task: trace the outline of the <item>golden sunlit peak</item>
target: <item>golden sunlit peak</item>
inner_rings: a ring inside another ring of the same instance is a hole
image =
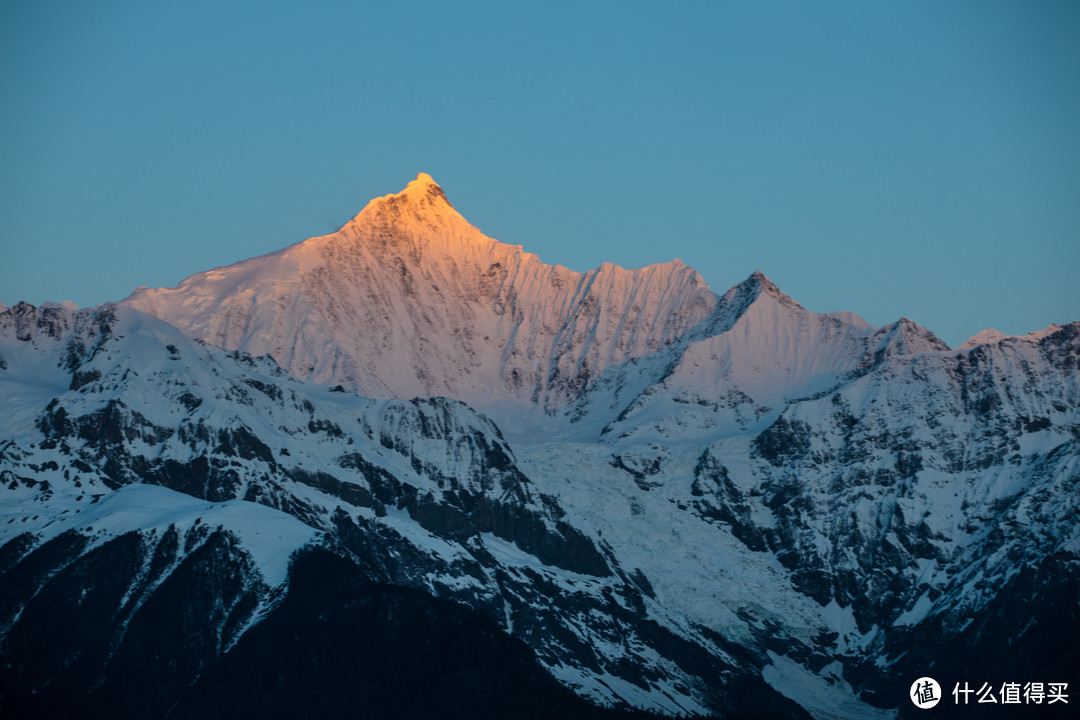
[[[426,195],[430,192],[432,188],[440,192],[442,190],[429,174],[420,171],[415,180],[408,183],[404,192],[411,193],[417,192]]]
[[[429,204],[440,200],[448,205],[449,203],[442,188],[437,184],[429,174],[422,172],[417,175],[416,179],[410,182],[402,192],[398,193],[399,197],[403,196],[418,201],[422,204]]]
[[[378,222],[385,222],[388,213],[396,224],[406,220],[405,215],[416,218],[419,214],[432,217],[438,216],[446,218],[455,217],[464,220],[451,205],[442,189],[429,174],[421,172],[399,192],[372,199],[364,209],[348,225],[362,224],[371,218],[383,218]]]

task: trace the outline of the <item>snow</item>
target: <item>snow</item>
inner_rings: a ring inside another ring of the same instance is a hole
[[[635,707],[651,708],[655,711],[676,716],[697,715],[707,716],[709,709],[681,693],[673,693],[657,687],[643,688],[624,679],[606,672],[594,673],[583,676],[580,669],[561,665],[555,665],[548,668],[552,675],[580,694],[602,705],[609,706],[618,701],[626,702]]]
[[[868,334],[877,329],[856,313],[849,311],[834,311],[836,312],[825,313],[823,317],[829,317],[834,318],[847,325],[852,326]]]
[[[929,591],[921,595],[914,605],[900,615],[895,621],[895,625],[905,625],[912,626],[917,624],[923,620],[929,613],[933,606],[933,602],[929,596]]]
[[[772,554],[753,552],[722,527],[711,524],[689,512],[678,512],[666,492],[679,493],[674,487],[643,491],[606,460],[602,446],[561,443],[517,448],[521,466],[542,492],[558,497],[577,527],[593,528],[599,538],[612,547],[624,568],[642,568],[656,595],[657,611],[712,629],[730,638],[750,642],[753,637],[744,617],[748,615],[762,622],[781,622],[793,632],[808,638],[826,626],[817,605],[807,597],[789,593],[789,576]]]
[[[439,186],[429,174],[420,171],[413,181],[409,182],[406,187],[398,196],[407,196],[411,198],[425,199],[431,196],[432,191],[443,192]]]
[[[763,669],[761,675],[766,682],[780,693],[799,704],[818,720],[888,720],[898,717],[898,710],[885,710],[873,707],[857,699],[846,681],[823,677],[813,673],[794,660],[769,650],[770,664]]]
[[[961,350],[966,350],[984,344],[995,344],[1011,336],[991,328],[982,331],[974,335],[969,338],[956,349]]]
[[[439,558],[448,565],[468,557],[465,549],[460,545],[446,540],[423,528],[411,518],[407,511],[392,507],[387,509],[387,516],[378,521],[392,528],[417,547],[423,549]]]
[[[42,409],[50,400],[66,391],[72,377],[54,363],[44,362],[43,354],[31,344],[15,341],[10,337],[0,337],[0,356],[6,361],[7,369],[0,373],[0,397],[4,397],[4,410],[0,415],[0,438],[21,440],[32,426],[28,427],[28,420]]]
[[[1023,340],[1029,342],[1036,342],[1060,330],[1062,326],[1057,324],[1052,324],[1044,329],[1030,332],[1024,335],[1009,335],[992,328],[977,333],[969,338],[956,349],[959,350],[968,350],[980,345],[995,344],[1007,340]]]
[[[517,546],[490,533],[481,533],[484,546],[502,565],[514,567],[525,567],[550,574],[553,569],[543,563],[536,557],[519,549]]]
[[[98,544],[130,531],[161,533],[171,527],[186,531],[198,524],[225,530],[237,536],[245,550],[251,555],[268,587],[277,587],[285,583],[290,557],[301,547],[320,541],[322,534],[291,516],[259,504],[239,500],[211,503],[163,487],[147,485],[128,485],[103,496],[96,502],[74,503],[62,508],[38,509],[36,520],[18,525],[19,530],[35,532],[43,542],[70,530],[95,535]],[[0,505],[0,526],[6,526],[11,519],[26,515],[24,504],[5,502]]]
[[[561,404],[574,377],[595,375],[605,367],[656,350],[685,332],[709,312],[717,300],[697,273],[678,261],[630,271],[608,264],[585,274],[542,263],[536,256],[482,235],[449,204],[429,176],[422,174],[402,192],[376,199],[337,233],[304,241],[278,252],[192,276],[173,288],[137,290],[124,303],[166,320],[191,335],[225,348],[270,355],[295,375],[329,385],[341,384],[368,397],[450,396],[503,419],[508,419],[535,394]],[[561,379],[550,385],[555,370]]]

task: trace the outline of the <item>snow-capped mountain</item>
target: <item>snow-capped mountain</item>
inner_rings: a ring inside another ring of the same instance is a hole
[[[162,660],[190,666],[156,700],[198,704],[251,632],[278,616],[293,592],[296,556],[343,566],[365,593],[375,586],[405,588],[481,611],[562,682],[596,699],[676,713],[704,711],[702,679],[679,664],[699,650],[669,618],[651,619],[645,611],[647,583],[638,568],[623,569],[600,537],[569,524],[556,497],[540,492],[523,473],[495,425],[456,400],[370,400],[291,377],[271,361],[201,345],[160,320],[115,304],[78,312],[20,304],[0,316],[4,394],[19,401],[4,421],[0,475],[6,488],[3,515],[5,565],[4,661],[12,670],[0,701],[37,712],[61,702],[48,689],[63,685],[96,708],[112,708],[96,687],[113,687],[114,674],[136,661],[140,644],[165,640],[126,634],[148,622],[146,608],[175,605],[183,598],[155,599],[181,582],[203,583],[207,597],[185,615],[194,639],[177,630],[174,641],[191,650]],[[72,628],[54,640],[60,657],[42,656],[30,642],[43,612],[88,613],[86,597],[109,608],[108,648],[91,653],[93,665],[68,671],[70,657],[82,658],[99,636]],[[724,673],[718,683],[755,682],[766,695],[760,702],[800,714],[748,669],[708,655],[706,668]],[[115,555],[126,573],[100,592],[92,568],[104,568]],[[734,709],[747,700],[736,697],[722,701]],[[209,603],[215,613],[190,616]],[[231,593],[214,606],[212,598],[218,591]],[[59,596],[39,608],[40,596]]]
[[[0,308],[0,475],[4,489],[0,546],[0,656],[7,667],[0,706],[48,710],[74,693],[103,713],[117,709],[104,700],[148,646],[195,648],[165,659],[186,669],[145,696],[193,715],[213,706],[304,707],[241,681],[290,641],[289,624],[302,617],[339,622],[350,641],[404,627],[399,621],[356,623],[350,602],[416,619],[437,637],[407,643],[401,658],[455,653],[450,638],[485,650],[462,655],[467,679],[436,662],[410,679],[419,698],[436,703],[483,673],[505,672],[507,692],[479,691],[461,717],[513,717],[529,702],[540,717],[601,714],[548,682],[620,712],[758,717],[880,718],[920,714],[906,695],[914,678],[931,675],[943,683],[1070,682],[1080,654],[1070,644],[1080,609],[1080,322],[1019,337],[977,336],[956,351],[907,318],[878,329],[851,313],[812,314],[759,273],[719,296],[681,262],[630,271],[608,265],[581,275],[484,236],[457,214],[433,180],[422,174],[401,193],[376,199],[340,232],[187,279],[175,289],[139,290],[122,304],[78,311],[60,306]],[[346,648],[323,627],[294,651],[317,658],[318,677],[279,664],[271,671],[359,702],[392,703],[367,686],[351,687],[330,667],[390,651],[378,643]],[[145,628],[180,599],[184,573],[198,573],[205,614],[160,637]],[[50,611],[76,618],[36,648],[31,639]],[[112,562],[123,568],[112,585],[99,579]],[[107,617],[96,636],[77,619]]]
[[[967,339],[958,349],[963,350],[969,349],[984,344],[991,344],[1000,342],[1007,339],[1021,339],[1036,342],[1058,330],[1062,327],[1056,324],[1053,324],[1044,329],[1030,332],[1022,336],[1008,335],[994,329],[990,329],[984,330]]]
[[[174,324],[192,336],[225,348],[272,356],[295,376],[330,385],[338,384],[369,397],[448,396],[485,409],[493,397],[553,408],[569,399],[603,368],[653,351],[678,338],[711,310],[716,298],[697,273],[679,261],[628,271],[610,264],[584,274],[542,263],[537,256],[482,235],[451,206],[441,188],[423,173],[402,192],[376,199],[337,233],[307,240],[281,251],[190,277],[175,288],[138,290],[123,302]]]

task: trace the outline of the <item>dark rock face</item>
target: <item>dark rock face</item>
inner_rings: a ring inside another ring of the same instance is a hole
[[[14,540],[0,548],[5,560],[18,557],[0,576],[4,639],[0,647],[0,707],[7,718],[304,717],[354,718],[359,707],[366,717],[548,718],[647,718],[647,714],[606,710],[592,706],[561,686],[541,669],[525,645],[508,637],[486,616],[415,590],[372,582],[357,565],[339,553],[313,548],[298,556],[291,569],[286,595],[275,602],[235,539],[220,531],[181,535],[172,529],[159,538],[131,532],[87,551],[87,537],[66,534],[26,553],[25,540]],[[251,631],[241,634],[259,606],[267,611]]]
[[[807,423],[797,420],[790,420],[782,416],[755,438],[754,445],[756,451],[764,458],[775,466],[780,466],[787,461],[801,459],[810,451],[810,429]]]
[[[67,532],[24,555],[1,575],[4,635],[0,648],[4,668],[0,705],[11,717],[164,717],[176,699],[241,632],[267,590],[232,536],[205,528],[182,537],[174,530],[156,538],[131,532],[88,549],[88,537]],[[10,543],[3,549],[14,556],[21,548]]]
[[[911,677],[919,673],[937,678],[945,693],[950,694],[956,684],[967,682],[976,690],[985,682],[992,685],[999,701],[997,705],[984,704],[978,707],[979,715],[997,718],[1011,717],[1020,708],[1001,704],[1000,691],[1005,683],[1050,682],[1069,682],[1080,665],[1080,655],[1072,631],[1080,626],[1080,576],[1075,555],[1050,556],[1034,566],[1018,567],[1015,575],[1000,588],[985,609],[977,613],[955,613],[936,617],[913,628],[892,628],[890,646],[912,649],[898,662],[897,671]],[[897,690],[867,672],[869,692],[883,700],[896,701],[888,696]],[[947,703],[938,704],[946,717],[970,717],[971,708],[955,707],[953,697],[949,694]],[[1040,710],[1052,718],[1054,708],[1029,706],[1023,710],[1025,716],[1041,717]],[[919,708],[901,704],[901,717],[918,717]]]
[[[354,718],[360,707],[366,717],[536,718],[555,717],[604,718],[632,717],[638,714],[601,710],[582,701],[543,672],[524,644],[506,637],[490,619],[475,611],[402,587],[371,583],[352,563],[330,552],[312,551],[296,559],[287,594],[272,615],[255,627],[209,672],[200,677],[169,717],[190,718],[244,714],[284,719],[305,716]]]

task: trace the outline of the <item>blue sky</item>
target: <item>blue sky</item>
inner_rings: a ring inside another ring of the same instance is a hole
[[[629,268],[681,257],[721,293],[759,268],[809,310],[853,310],[879,326],[906,316],[928,327],[953,346],[985,327],[1016,334],[1080,318],[1080,4],[1073,2],[486,2],[96,2],[7,0],[0,13],[0,302],[72,300],[82,306],[125,297],[137,285],[172,286],[188,275],[336,230],[372,197],[398,191],[421,170],[432,174],[461,213],[487,234],[582,272],[608,260]]]

